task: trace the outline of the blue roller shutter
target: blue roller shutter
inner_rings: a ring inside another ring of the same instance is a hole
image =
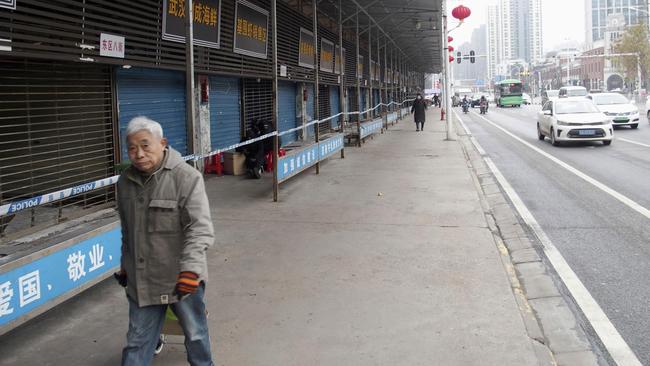
[[[185,87],[185,74],[181,72],[165,70],[140,68],[125,69],[120,67],[117,71],[117,99],[119,122],[119,126],[121,141],[125,142],[125,133],[128,122],[136,116],[145,116],[160,123],[163,129],[164,136],[168,139],[168,144],[183,155],[187,155],[187,143]],[[126,144],[122,142],[121,147],[122,160],[128,160]]]
[[[298,97],[295,83],[286,81],[278,81],[278,111],[279,117],[278,124],[280,132],[288,130],[297,127],[297,120],[296,116],[297,112],[296,107],[296,98]],[[297,133],[293,132],[280,137],[280,143],[282,147],[296,140],[297,138]]]
[[[340,113],[340,109],[339,88],[338,86],[330,86],[330,102],[331,114],[334,115]],[[338,128],[339,126],[340,117],[332,118],[332,128]]]
[[[240,79],[234,77],[210,76],[210,124],[211,150],[221,149],[239,143],[241,138],[240,117]]]
[[[360,111],[362,112],[367,110],[368,109],[367,105],[367,95],[368,90],[364,88],[362,88],[361,91],[361,106]],[[364,117],[368,114],[365,115],[361,117]]]

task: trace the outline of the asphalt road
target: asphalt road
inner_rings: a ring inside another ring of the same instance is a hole
[[[476,108],[466,115],[456,110],[472,133],[519,195],[540,225],[643,364],[650,365],[650,244],[650,220],[613,197],[481,119]],[[642,116],[638,129],[620,128],[615,131],[612,146],[605,146],[598,142],[582,142],[553,147],[548,140],[538,141],[536,133],[536,123],[539,106],[523,106],[519,108],[500,109],[491,106],[486,118],[509,131],[527,142],[559,159],[646,208],[650,210],[650,125],[646,117]]]

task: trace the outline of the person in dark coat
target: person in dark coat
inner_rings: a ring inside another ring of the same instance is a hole
[[[414,114],[414,120],[416,124],[416,131],[423,131],[425,120],[425,111],[427,107],[426,103],[420,93],[418,93],[410,112]]]

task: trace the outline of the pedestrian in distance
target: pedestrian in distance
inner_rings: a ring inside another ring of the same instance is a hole
[[[416,124],[416,131],[423,131],[425,120],[425,111],[427,107],[426,103],[420,93],[418,93],[414,101],[410,112],[414,114],[414,120]]]
[[[183,160],[179,152],[168,146],[160,124],[145,117],[136,117],[129,122],[126,131],[126,139],[128,155],[132,165],[120,176],[117,186],[118,206],[122,233],[121,268],[114,276],[125,289],[129,305],[129,325],[127,335],[127,343],[122,352],[122,366],[150,366],[159,339],[168,305],[175,314],[184,333],[188,362],[194,366],[213,366],[204,300],[205,284],[208,278],[206,251],[215,242],[208,200],[202,175]]]
[[[440,99],[438,95],[439,94],[434,94],[433,101],[434,108],[435,107],[440,107]]]

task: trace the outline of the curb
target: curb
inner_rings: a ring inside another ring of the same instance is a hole
[[[575,307],[568,303],[563,295],[562,283],[554,278],[553,272],[545,263],[539,243],[534,240],[507,198],[488,163],[486,153],[471,134],[459,133],[458,138],[477,190],[483,211],[511,283],[511,287],[532,345],[537,356],[539,365],[580,366],[601,366],[609,364],[596,347],[590,341],[579,317],[574,312]],[[468,131],[462,122],[454,117],[458,131]]]

